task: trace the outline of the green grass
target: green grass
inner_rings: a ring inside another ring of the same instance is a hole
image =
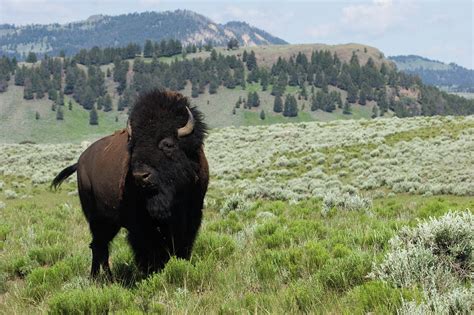
[[[67,184],[58,192],[51,192],[46,185],[31,186],[26,179],[1,176],[5,189],[10,188],[13,182],[24,183],[24,188],[16,188],[19,194],[31,195],[31,198],[6,200],[7,205],[0,213],[0,307],[4,313],[63,313],[144,312],[193,313],[198,312],[223,313],[281,313],[309,312],[314,313],[393,313],[400,307],[402,300],[420,300],[421,293],[417,288],[401,289],[367,278],[373,263],[379,261],[388,248],[388,241],[403,225],[414,226],[419,218],[438,217],[453,209],[474,208],[474,199],[470,197],[438,196],[427,197],[402,194],[382,199],[375,199],[371,212],[351,212],[335,211],[323,216],[321,212],[321,199],[307,199],[295,204],[282,201],[255,201],[244,211],[219,212],[226,198],[218,188],[211,189],[209,195],[219,197],[204,210],[203,224],[190,261],[172,259],[160,273],[144,278],[136,269],[122,230],[111,246],[111,264],[116,279],[113,284],[105,281],[91,282],[88,277],[90,258],[90,237],[86,221],[80,209],[78,198],[67,193],[76,189],[73,183]]]
[[[56,120],[56,112],[51,110],[52,102],[46,98],[41,100],[27,101],[23,100],[22,88],[10,85],[8,92],[0,94],[0,130],[2,142],[12,142],[31,141],[39,143],[51,143],[77,141],[96,138],[108,134],[125,126],[126,116],[124,113],[118,113],[114,111],[106,113],[99,110],[99,126],[93,126],[89,125],[89,112],[85,110],[72,99],[73,105],[72,110],[68,110],[69,97],[65,96],[65,105],[63,108],[64,116],[64,120],[60,121]],[[40,119],[36,121],[35,116],[36,111],[40,114]],[[114,122],[118,115],[118,122]]]

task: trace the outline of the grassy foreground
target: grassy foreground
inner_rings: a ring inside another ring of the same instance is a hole
[[[91,282],[88,277],[90,264],[89,231],[80,209],[74,181],[67,182],[59,192],[49,191],[47,183],[53,174],[76,158],[83,148],[79,145],[0,145],[0,158],[8,164],[0,168],[0,312],[7,314],[68,313],[297,313],[302,312],[339,314],[439,312],[448,311],[461,312],[472,311],[472,272],[474,245],[472,211],[474,207],[471,151],[474,131],[473,118],[436,118],[427,118],[293,124],[258,127],[227,128],[213,131],[208,138],[206,149],[211,168],[211,185],[206,201],[203,224],[190,261],[171,259],[162,272],[146,277],[138,273],[122,230],[111,246],[111,260],[115,281]],[[432,245],[420,249],[407,240],[433,240]],[[425,226],[418,225],[431,217],[440,219]],[[453,251],[440,253],[430,249],[439,247]]]

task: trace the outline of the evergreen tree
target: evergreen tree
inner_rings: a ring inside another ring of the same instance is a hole
[[[235,108],[240,108],[241,103],[242,101],[240,95],[239,98],[236,103],[235,106]]]
[[[36,111],[35,115],[35,119],[38,120],[40,119],[40,115],[38,111]]]
[[[92,108],[89,113],[89,124],[92,125],[98,125],[99,123],[98,119],[98,115],[97,111],[95,107],[92,107]]]
[[[211,80],[209,84],[209,94],[215,94],[217,93],[218,85],[217,81],[215,78]]]
[[[36,63],[38,59],[37,60],[37,55],[33,52],[30,51],[26,59],[26,62],[29,63]]]
[[[36,97],[37,99],[41,99],[44,98],[45,95],[43,89],[41,88],[40,87],[36,93]]]
[[[63,110],[61,106],[58,106],[56,112],[56,120],[64,120],[64,115]]]
[[[359,96],[359,104],[362,105],[366,105],[367,95],[367,90],[369,87],[364,84],[363,85],[360,91]]]
[[[253,95],[253,107],[257,107],[260,106],[260,99],[258,93],[255,91]]]
[[[273,109],[274,112],[279,113],[283,111],[283,103],[280,95],[276,95],[275,97]]]
[[[351,113],[351,107],[350,103],[346,100],[343,107],[343,114],[348,115],[352,114]]]
[[[103,110],[104,112],[108,112],[112,110],[112,100],[109,94],[107,93],[103,99]]]
[[[261,120],[265,120],[265,113],[263,109],[262,109],[260,113],[260,118]]]
[[[269,81],[269,75],[268,71],[264,68],[259,71],[260,76],[260,80],[262,88],[262,91],[266,91],[268,87]]]
[[[306,88],[304,84],[303,84],[301,89],[300,96],[306,100],[308,100],[308,96]]]
[[[244,50],[242,57],[242,61],[245,62],[247,61],[248,54],[246,50]]]
[[[73,101],[69,100],[68,105],[68,109],[71,110],[72,110],[72,102]]]
[[[63,106],[64,106],[64,94],[62,90],[59,92],[59,96],[57,100],[58,100],[58,105]]]
[[[285,103],[284,106],[283,115],[286,117],[296,117],[298,114],[297,100],[296,99],[293,95],[289,94],[286,97]]]
[[[385,88],[384,86],[378,93],[377,98],[377,106],[379,107],[380,111],[380,116],[383,116],[388,109],[389,105]]]
[[[230,50],[234,50],[239,48],[239,43],[237,39],[236,38],[232,38],[232,40],[231,38],[227,44],[227,49]]]
[[[379,112],[378,110],[378,106],[376,105],[374,105],[372,109],[372,113],[371,118],[375,118],[377,117]]]
[[[34,97],[32,89],[31,81],[29,79],[25,81],[25,84],[23,96],[24,99],[29,100],[33,99]]]
[[[255,54],[256,53],[252,50],[249,55],[248,55],[246,60],[247,68],[250,72],[251,71],[256,68],[257,68],[257,62]]]
[[[102,97],[100,97],[97,99],[96,106],[97,110],[102,110],[103,108],[103,101]]]
[[[355,84],[351,84],[348,89],[347,92],[347,100],[351,103],[356,103],[357,99],[357,96],[358,90]]]
[[[55,89],[51,88],[50,90],[49,88],[48,95],[48,99],[49,99],[53,101],[55,101],[58,97],[58,93]]]
[[[154,49],[153,44],[151,40],[146,40],[144,47],[144,51],[143,54],[145,58],[151,58],[153,55]]]
[[[122,111],[124,110],[126,105],[125,104],[122,96],[120,96],[118,101],[117,108],[118,111]]]

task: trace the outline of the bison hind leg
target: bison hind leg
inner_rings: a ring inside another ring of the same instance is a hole
[[[109,244],[111,240],[115,237],[119,230],[120,226],[111,222],[107,220],[99,220],[95,219],[90,221],[90,228],[92,235],[93,239],[90,246],[92,253],[91,278],[95,278],[98,276],[101,266],[108,277],[112,280],[112,275],[109,264]]]

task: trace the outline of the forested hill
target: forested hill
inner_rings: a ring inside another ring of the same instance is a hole
[[[123,48],[97,48],[82,51],[74,56],[44,58],[36,62],[33,54],[30,62],[18,62],[7,57],[0,58],[0,133],[7,136],[9,141],[56,139],[77,139],[92,132],[102,134],[122,127],[129,111],[138,95],[155,88],[163,88],[179,91],[190,98],[192,104],[199,107],[211,127],[218,127],[336,119],[390,117],[446,115],[474,115],[474,101],[443,92],[435,87],[424,85],[419,78],[397,70],[376,48],[354,44],[329,46],[313,45],[284,45],[231,49],[220,47],[200,50],[189,44],[180,53],[175,47],[183,47],[172,40],[160,43],[149,43],[142,51],[140,46],[131,44]],[[168,56],[176,50],[175,55]]]
[[[187,10],[178,10],[174,11],[135,13],[116,16],[94,15],[86,20],[62,25],[58,24],[44,25],[32,25],[17,27],[10,25],[0,25],[0,54],[15,56],[19,59],[31,51],[42,54],[57,55],[62,49],[68,54],[76,53],[82,48],[90,48],[94,46],[105,47],[121,47],[131,42],[142,43],[148,39],[158,41],[171,38],[179,40],[184,44],[204,44],[211,42],[215,45],[225,45],[230,39],[235,38],[239,41],[241,46],[247,46],[277,44],[286,44],[285,41],[257,28],[251,26],[243,22],[229,22],[225,24],[219,24],[200,14]]]
[[[413,55],[402,56],[393,56],[389,57],[397,66],[398,69],[407,73],[418,75],[425,84],[437,86],[455,92],[474,92],[474,70],[468,69],[453,63],[448,64],[438,61],[419,56]]]

